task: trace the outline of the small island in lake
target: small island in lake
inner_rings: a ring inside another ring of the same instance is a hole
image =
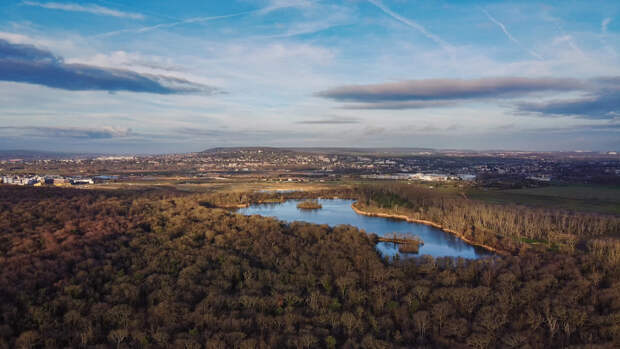
[[[401,253],[411,253],[416,254],[419,252],[420,244],[424,244],[417,241],[413,241],[411,242],[410,242],[398,244],[398,251]]]
[[[390,242],[398,245],[398,251],[401,253],[418,253],[420,245],[424,244],[423,240],[417,236],[410,236],[402,234],[393,233],[391,236],[387,235],[382,237],[377,237],[377,242]]]
[[[297,204],[297,208],[307,210],[317,210],[322,208],[322,205],[316,200],[306,200]]]

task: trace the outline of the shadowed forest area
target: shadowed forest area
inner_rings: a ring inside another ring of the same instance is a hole
[[[100,191],[0,186],[0,348],[46,348],[69,347],[100,348],[335,348],[373,348],[414,347],[479,348],[618,347],[620,343],[620,271],[619,248],[613,234],[618,232],[618,217],[539,210],[517,206],[497,206],[400,186],[386,187],[369,186],[337,192],[270,194],[195,194],[155,191]],[[255,202],[320,196],[356,197],[365,209],[409,215],[461,231],[471,238],[511,251],[514,255],[473,260],[423,257],[405,260],[382,259],[374,247],[374,237],[349,226],[332,227],[302,223],[286,224],[271,218],[241,215],[221,208]]]

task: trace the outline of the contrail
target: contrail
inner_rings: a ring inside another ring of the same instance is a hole
[[[256,12],[256,11],[246,11],[227,15],[204,17],[196,17],[169,23],[164,23],[140,28],[126,29],[104,33],[93,36],[95,37],[107,37],[129,32],[142,33],[162,28],[167,28],[174,27],[179,25],[203,22],[240,16]]]
[[[406,25],[417,30],[425,36],[439,45],[445,49],[449,49],[452,47],[444,41],[438,36],[430,32],[423,26],[416,22],[403,17],[396,13],[391,10],[387,7],[379,0],[367,0],[372,4],[380,9],[389,16]]]
[[[70,3],[61,3],[53,2],[43,3],[32,1],[23,1],[22,4],[29,6],[34,6],[48,9],[66,11],[91,13],[89,14],[136,19],[144,19],[144,15],[137,13],[133,13],[125,12],[93,4],[87,4],[83,5]]]
[[[532,50],[527,49],[514,37],[512,35],[507,29],[504,24],[499,21],[489,14],[485,9],[481,9],[489,19],[490,20],[498,26],[499,26],[506,36],[513,42],[522,49],[526,51],[530,54],[538,59],[542,60],[544,58]]]

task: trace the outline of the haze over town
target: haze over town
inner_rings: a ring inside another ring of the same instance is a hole
[[[614,1],[562,2],[516,1],[419,2],[378,0],[360,1],[262,0],[216,1],[123,1],[60,2],[5,0],[0,5],[0,149],[21,149],[107,153],[160,153],[200,151],[214,146],[288,146],[418,147],[464,149],[570,150],[617,151],[620,147],[620,58],[618,54],[620,4]]]

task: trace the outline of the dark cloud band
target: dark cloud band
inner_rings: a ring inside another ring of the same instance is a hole
[[[104,91],[126,91],[165,94],[194,93],[203,93],[212,94],[218,92],[216,88],[173,77],[143,74],[127,70],[106,68],[80,64],[67,64],[60,58],[47,51],[28,45],[14,44],[0,38],[0,80],[43,85],[49,87],[75,91],[99,90]]]
[[[569,115],[577,115],[593,119],[612,119],[620,117],[620,78],[603,78],[592,80],[597,86],[583,98],[559,99],[546,102],[532,103],[521,103],[517,104],[517,108],[522,111],[538,113],[544,115],[554,115],[558,116]]]
[[[467,101],[485,101],[521,98],[512,104],[517,112],[532,113],[545,116],[576,116],[595,119],[611,119],[620,117],[620,77],[607,77],[584,80],[563,78],[534,78],[504,77],[466,80],[458,79],[442,79],[418,80],[379,84],[348,86],[339,87],[320,92],[315,95],[345,103],[342,108],[353,109],[416,109],[452,106]],[[548,97],[550,93],[561,93],[563,92],[579,93],[582,97],[530,102],[522,99],[537,93]]]
[[[128,137],[134,135],[131,129],[111,127],[93,128],[54,127],[32,126],[0,126],[0,133],[10,133],[14,135],[18,133],[25,137],[61,138],[88,139],[104,139]]]
[[[420,101],[445,100],[502,97],[515,97],[535,92],[548,91],[569,91],[583,88],[583,81],[572,79],[504,77],[506,78],[493,78],[466,80],[456,79],[440,79],[418,80],[379,84],[347,86],[339,87],[320,92],[318,96],[344,102],[356,102],[369,103],[403,101]]]

